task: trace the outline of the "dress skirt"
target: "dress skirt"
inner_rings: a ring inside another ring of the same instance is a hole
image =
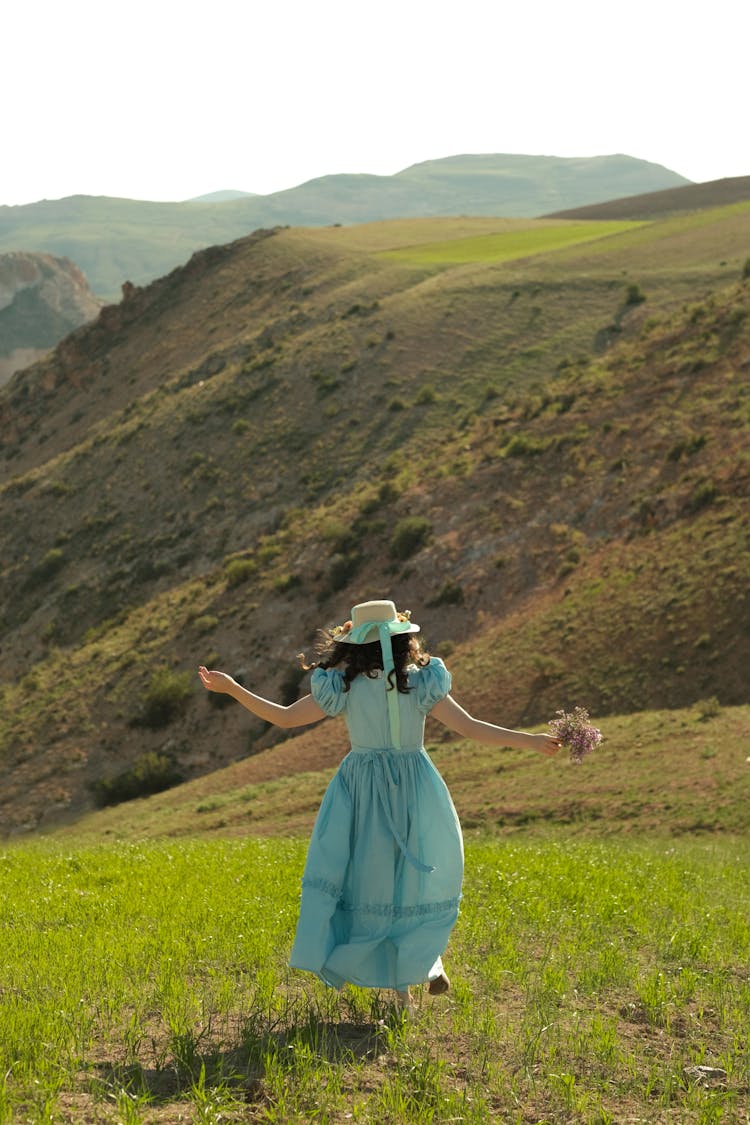
[[[458,914],[463,873],[463,845],[459,821],[447,787],[424,749],[353,746],[327,788],[311,837],[303,879],[300,914],[290,961],[291,966],[313,972],[329,985],[339,988],[348,982],[360,986],[401,990],[441,975],[442,956]]]

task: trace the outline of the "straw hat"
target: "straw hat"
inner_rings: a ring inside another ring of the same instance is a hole
[[[364,644],[376,641],[381,637],[381,630],[385,625],[390,636],[420,632],[420,627],[410,621],[410,610],[400,614],[391,600],[374,600],[355,605],[352,610],[351,620],[333,630],[334,639],[339,643]]]

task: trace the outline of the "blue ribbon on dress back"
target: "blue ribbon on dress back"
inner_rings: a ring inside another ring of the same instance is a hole
[[[377,630],[380,642],[384,674],[384,680],[390,725],[391,739],[394,748],[401,749],[400,728],[400,715],[397,690],[395,684],[391,687],[388,677],[395,668],[391,640],[391,635],[410,631],[410,621],[374,621],[363,623],[351,629],[346,638],[348,643],[361,644],[366,643],[367,636],[373,629]]]
[[[358,644],[367,643],[367,638],[372,629],[377,630],[381,648],[384,676],[384,684],[389,718],[391,741],[394,748],[401,749],[400,724],[400,715],[397,686],[389,683],[388,676],[395,668],[391,639],[391,635],[410,631],[410,621],[387,621],[385,622],[366,622],[351,629],[347,636],[347,642]],[[385,762],[382,754],[377,754],[374,759],[376,787],[387,822],[399,848],[407,861],[420,872],[430,873],[436,869],[432,865],[426,864],[413,855],[395,824],[388,794],[389,781],[385,773]]]

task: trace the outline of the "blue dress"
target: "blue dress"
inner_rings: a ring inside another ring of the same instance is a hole
[[[463,873],[463,842],[458,818],[447,787],[423,747],[425,715],[450,692],[450,675],[441,660],[433,657],[425,668],[409,667],[409,694],[399,693],[400,747],[392,744],[384,674],[375,679],[359,674],[345,693],[343,674],[337,669],[315,669],[311,679],[311,694],[327,715],[344,715],[352,746],[326,790],[311,836],[303,878],[300,912],[290,966],[314,972],[327,984],[339,988],[348,982],[361,986],[402,990],[441,974],[442,956],[458,913]]]

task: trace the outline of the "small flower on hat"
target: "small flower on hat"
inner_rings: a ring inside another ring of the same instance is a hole
[[[353,626],[352,620],[348,620],[341,625],[334,626],[330,631],[331,636],[335,639],[337,639],[344,636],[350,632]]]
[[[401,622],[411,622],[411,610],[405,610],[397,613],[397,619]]]

